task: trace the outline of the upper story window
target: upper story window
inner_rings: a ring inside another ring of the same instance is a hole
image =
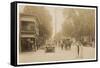
[[[28,21],[21,21],[21,31],[30,31],[34,32],[35,30],[35,26],[34,22]]]

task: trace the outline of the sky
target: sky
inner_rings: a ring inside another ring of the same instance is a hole
[[[60,32],[62,29],[62,24],[64,20],[63,15],[63,8],[55,7],[57,8],[53,7],[49,7],[51,8],[46,7],[50,13],[52,17],[52,21],[53,31],[52,37],[54,37],[56,33]]]

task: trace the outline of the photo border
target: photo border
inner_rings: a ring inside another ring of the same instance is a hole
[[[88,62],[93,62],[98,61],[98,7],[96,6],[83,5],[79,5],[65,4],[50,3],[46,3],[34,2],[29,2],[19,1],[15,1],[11,3],[11,65],[16,66],[22,66],[37,65],[41,65],[56,64],[60,64],[69,63],[73,63]],[[17,55],[17,24],[18,26],[17,21],[17,8],[18,6],[16,5],[20,3],[29,4],[33,4],[48,5],[63,6],[69,6],[76,7],[80,7],[95,8],[96,10],[96,23],[95,21],[96,29],[96,40],[95,45],[96,43],[96,49],[95,47],[96,51],[96,60],[86,60],[80,61],[74,60],[76,61],[72,61],[64,62],[66,61],[62,62],[54,62],[50,63],[47,61],[46,63],[42,63],[30,64],[22,64],[18,65],[17,58],[18,60]]]

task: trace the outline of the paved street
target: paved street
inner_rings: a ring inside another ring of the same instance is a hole
[[[89,47],[81,47],[80,53],[78,57],[77,51],[77,47],[71,47],[71,50],[61,50],[60,47],[56,47],[55,52],[50,53],[46,53],[45,50],[39,50],[35,52],[26,52],[22,53],[19,55],[19,59],[20,61],[18,62],[22,63],[35,62],[39,62],[43,61],[41,62],[46,61],[53,61],[66,60],[71,60],[84,59],[93,59],[95,56],[95,48]]]

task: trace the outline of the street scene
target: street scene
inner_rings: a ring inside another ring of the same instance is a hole
[[[86,8],[72,8],[58,7],[34,6],[20,5],[18,9],[19,9],[19,32],[20,30],[19,37],[19,53],[18,58],[19,63],[30,63],[41,62],[58,61],[67,61],[65,62],[72,60],[82,60],[95,59],[96,57],[96,28],[95,24],[96,24],[95,20],[96,10],[92,8],[90,9],[91,8],[84,9]]]

